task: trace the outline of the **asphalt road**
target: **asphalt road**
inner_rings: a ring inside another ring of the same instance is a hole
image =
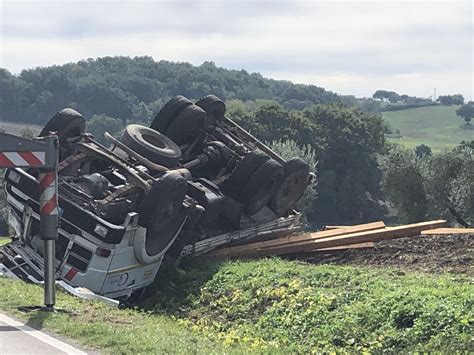
[[[4,355],[9,354],[46,354],[50,355],[65,354],[85,354],[87,353],[74,347],[41,331],[32,328],[25,324],[0,313],[0,354]]]

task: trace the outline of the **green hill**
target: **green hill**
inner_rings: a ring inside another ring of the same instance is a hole
[[[455,112],[459,106],[430,106],[383,113],[383,117],[390,125],[393,130],[399,129],[402,136],[401,138],[390,138],[390,141],[399,142],[410,148],[423,144],[430,146],[434,151],[438,151],[455,146],[464,140],[474,140],[474,130],[461,129],[463,121]]]

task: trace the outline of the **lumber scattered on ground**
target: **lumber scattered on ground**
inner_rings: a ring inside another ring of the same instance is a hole
[[[422,231],[421,234],[424,235],[443,235],[464,234],[470,234],[474,235],[474,228],[435,228],[437,229],[433,229]]]
[[[314,252],[321,251],[321,249],[334,248],[348,249],[348,246],[379,241],[399,238],[419,236],[422,231],[445,227],[447,221],[443,220],[437,220],[387,228],[383,222],[377,222],[343,228],[327,230],[319,232],[296,235],[289,236],[266,241],[218,249],[208,254],[210,256],[219,258],[232,257],[253,257],[290,254],[305,252]]]

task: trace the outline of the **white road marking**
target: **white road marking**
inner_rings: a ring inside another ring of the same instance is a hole
[[[39,340],[44,343],[49,345],[61,351],[65,352],[69,354],[82,355],[87,353],[75,348],[68,344],[52,337],[40,331],[30,327],[9,317],[5,315],[0,313],[0,321],[10,326],[14,327]]]

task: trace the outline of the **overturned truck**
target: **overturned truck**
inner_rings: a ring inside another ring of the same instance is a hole
[[[55,132],[60,140],[59,185],[60,227],[55,253],[56,277],[65,288],[78,295],[86,294],[122,300],[139,295],[155,278],[162,263],[178,263],[181,259],[201,255],[221,246],[273,238],[292,233],[300,227],[300,214],[292,208],[314,178],[307,163],[297,157],[286,161],[225,115],[225,103],[211,94],[194,103],[183,96],[175,97],[165,104],[148,127],[132,124],[126,127],[120,139],[104,134],[111,146],[105,147],[85,131],[85,118],[73,109],[62,109],[48,121],[39,136]],[[35,170],[15,168],[6,170],[4,179],[9,221],[15,234],[12,242],[0,248],[0,273],[41,284],[43,277],[43,244],[39,236],[38,176]]]

